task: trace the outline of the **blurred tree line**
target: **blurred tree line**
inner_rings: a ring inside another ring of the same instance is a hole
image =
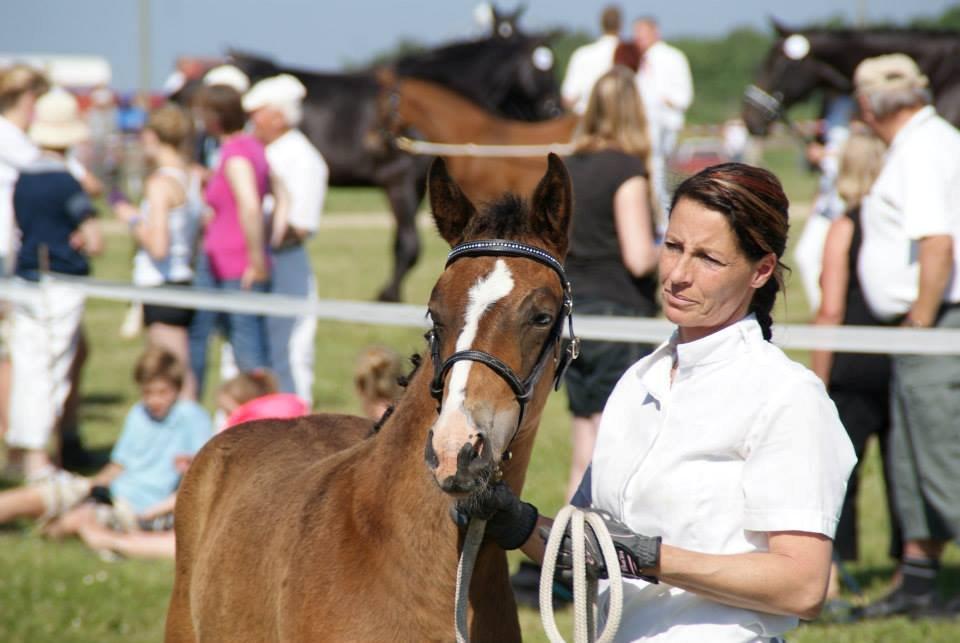
[[[738,114],[743,90],[752,80],[774,39],[773,29],[761,31],[751,27],[739,27],[720,37],[681,37],[669,39],[670,43],[681,49],[688,57],[693,75],[696,98],[686,116],[689,124],[719,123]],[[558,84],[563,79],[568,61],[574,49],[595,39],[596,35],[584,30],[569,30],[561,28],[552,31],[551,46],[555,55]],[[872,24],[868,26],[904,26],[921,29],[939,29],[960,30],[960,4],[952,4],[937,16],[915,18],[904,25]],[[403,38],[393,47],[377,54],[364,65],[349,65],[353,67],[386,64],[397,56],[423,50],[425,46],[414,39]],[[798,28],[815,27],[853,27],[841,14],[810,24],[789,26]],[[798,117],[808,116],[816,112],[812,106],[800,106]]]

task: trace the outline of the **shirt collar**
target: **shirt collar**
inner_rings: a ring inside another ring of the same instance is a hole
[[[649,357],[644,367],[637,370],[635,375],[640,379],[647,391],[657,400],[662,400],[670,389],[670,372],[675,358],[678,365],[678,375],[700,366],[731,359],[750,349],[751,345],[764,341],[761,328],[752,312],[739,321],[698,340],[684,343],[679,343],[679,332],[675,330],[668,341],[660,345]]]
[[[896,134],[891,142],[890,147],[891,150],[901,142],[909,137],[912,132],[937,115],[935,109],[932,105],[927,105],[922,108],[911,117]]]

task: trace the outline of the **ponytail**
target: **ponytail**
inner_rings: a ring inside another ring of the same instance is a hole
[[[769,341],[772,339],[772,328],[773,324],[772,313],[777,294],[780,289],[779,278],[779,274],[772,277],[760,288],[755,293],[750,305],[749,311],[754,313],[761,328],[764,340]]]

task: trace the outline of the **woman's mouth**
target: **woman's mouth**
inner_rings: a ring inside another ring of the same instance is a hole
[[[686,307],[697,303],[693,300],[673,292],[667,289],[663,289],[663,297],[665,302],[672,306],[679,307]]]

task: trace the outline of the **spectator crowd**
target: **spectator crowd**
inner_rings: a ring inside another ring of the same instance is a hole
[[[95,96],[94,119],[82,119],[75,97],[26,65],[0,71],[0,268],[5,276],[40,285],[30,296],[7,307],[0,323],[0,430],[7,444],[6,476],[23,484],[0,494],[0,524],[19,518],[36,519],[50,536],[77,535],[97,551],[171,558],[176,547],[171,527],[177,487],[197,451],[215,434],[247,420],[308,415],[314,403],[316,320],[147,305],[140,310],[147,344],[133,371],[141,399],[130,409],[108,464],[90,477],[66,470],[83,459],[76,419],[78,388],[87,350],[83,327],[84,297],[66,285],[46,282],[44,274],[85,276],[105,244],[95,202],[105,191],[102,173],[85,167],[70,150],[84,143],[101,144],[109,98]],[[168,102],[144,113],[138,141],[146,166],[138,204],[112,188],[107,199],[135,245],[130,277],[137,287],[203,288],[317,299],[317,285],[306,244],[319,228],[329,173],[325,160],[299,128],[307,89],[294,76],[282,74],[251,83],[241,70],[227,65],[211,69],[188,106]],[[807,149],[808,160],[822,170],[819,192],[796,252],[803,286],[820,325],[887,325],[914,328],[960,328],[960,133],[934,111],[928,81],[913,60],[901,53],[866,59],[855,69],[853,95],[834,97],[825,140]],[[667,224],[678,204],[666,172],[695,94],[686,55],[662,39],[656,18],[639,17],[624,41],[621,11],[612,5],[601,12],[599,38],[573,52],[561,87],[565,107],[581,117],[572,152],[566,161],[576,196],[566,266],[581,314],[654,318],[661,312],[665,265],[671,266],[670,284],[689,274],[759,260],[727,237],[742,221],[719,227],[733,248],[726,261],[703,250],[691,259]],[[880,446],[890,524],[889,555],[898,562],[888,593],[874,602],[848,609],[846,619],[960,614],[960,601],[939,596],[937,581],[944,549],[960,532],[960,355],[868,355],[815,350],[811,365],[829,399],[815,417],[837,419],[847,435],[829,436],[839,460],[822,475],[842,479],[832,523],[802,530],[833,541],[826,600],[839,607],[842,588],[859,591],[843,566],[859,557],[857,503],[862,468],[845,451],[862,460],[871,439]],[[673,385],[679,359],[675,340],[660,347],[616,342],[587,342],[566,375],[573,452],[565,499],[589,505],[591,470],[604,427],[624,433],[632,400],[623,392],[646,372],[634,365],[657,363],[667,389]],[[786,200],[774,176],[745,174],[739,163],[716,175],[709,203],[728,203],[731,218],[743,202],[783,223],[774,237],[784,247],[761,253],[777,267],[761,281],[780,279],[786,239]],[[401,364],[394,352],[376,347],[360,357],[354,383],[366,415],[379,419],[400,395]],[[199,404],[208,378],[210,338],[217,332],[223,339],[214,419]],[[538,568],[526,562],[512,580],[519,602],[537,604]],[[683,211],[689,221],[710,221],[695,181]],[[749,337],[749,350],[764,351],[771,321],[751,306],[743,311],[764,327],[764,336]],[[710,584],[685,590],[731,605],[734,600]],[[745,186],[753,179],[775,196],[759,206]],[[569,586],[556,583],[555,600],[569,602]],[[651,539],[662,525],[643,518]],[[606,463],[622,456],[607,442]],[[719,417],[736,412],[715,399]],[[607,400],[617,390],[619,395],[611,417]],[[805,443],[813,459],[822,448]],[[624,373],[640,374],[624,386]]]

